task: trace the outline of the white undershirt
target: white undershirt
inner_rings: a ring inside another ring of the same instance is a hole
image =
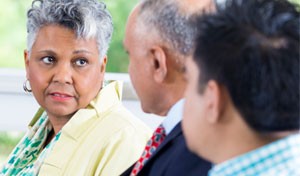
[[[182,99],[180,100],[172,106],[167,115],[163,121],[162,124],[165,129],[166,133],[167,136],[177,124],[182,120],[183,110],[184,103],[184,99]]]

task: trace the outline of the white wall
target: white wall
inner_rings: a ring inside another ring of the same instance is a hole
[[[25,131],[29,122],[38,108],[39,107],[34,98],[31,94],[26,94],[23,90],[22,86],[25,79],[25,71],[16,69],[0,69],[0,131]],[[105,79],[110,80],[124,80],[123,99],[124,106],[128,108],[131,111],[139,118],[147,124],[153,129],[164,119],[162,117],[151,114],[146,114],[141,110],[140,103],[131,84],[128,74],[106,73]]]

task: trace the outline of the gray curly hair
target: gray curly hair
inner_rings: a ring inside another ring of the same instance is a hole
[[[147,31],[151,30],[158,35],[164,41],[169,44],[172,50],[177,52],[184,56],[191,55],[194,48],[196,36],[197,36],[196,18],[198,14],[196,13],[181,13],[178,1],[174,0],[141,0],[141,7],[138,22],[143,24],[148,27]]]
[[[74,31],[75,35],[79,38],[83,38],[87,39],[94,38],[97,40],[98,49],[100,54],[100,60],[106,55],[112,35],[113,29],[112,18],[106,7],[104,3],[97,0],[34,0],[30,8],[27,13],[27,50],[30,52],[35,41],[38,31],[43,27],[49,25],[56,24],[70,29]]]

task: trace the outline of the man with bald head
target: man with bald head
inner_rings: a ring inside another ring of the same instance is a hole
[[[162,123],[155,131],[152,138],[149,141],[141,157],[133,166],[123,173],[123,175],[149,175],[158,176],[162,175],[166,176],[195,175],[206,175],[211,166],[210,163],[191,153],[187,149],[185,140],[182,133],[181,126],[183,99],[186,82],[184,78],[184,63],[187,57],[191,56],[193,51],[195,40],[197,33],[196,22],[196,18],[200,15],[213,9],[213,2],[206,0],[199,1],[195,0],[184,1],[180,0],[144,0],[137,5],[130,15],[128,19],[124,41],[124,47],[128,53],[130,58],[129,69],[130,78],[137,93],[140,99],[143,112],[156,114],[165,117]]]

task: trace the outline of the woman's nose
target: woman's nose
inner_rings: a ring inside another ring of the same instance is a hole
[[[71,84],[73,83],[72,76],[73,76],[72,73],[72,69],[70,65],[68,64],[62,64],[58,66],[57,66],[54,72],[53,79],[54,82],[58,82],[64,84]]]

